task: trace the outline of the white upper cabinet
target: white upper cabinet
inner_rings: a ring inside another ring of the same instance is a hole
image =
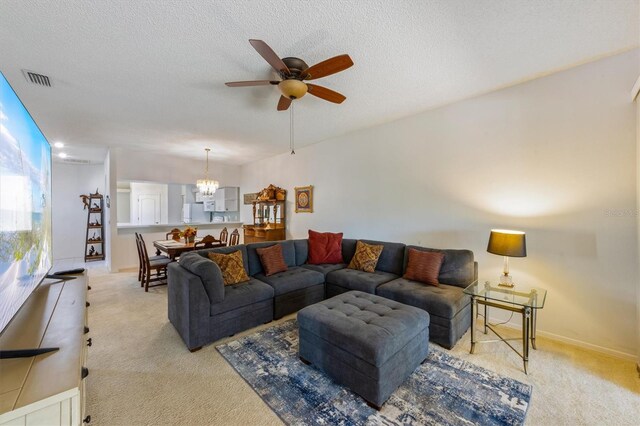
[[[239,187],[220,187],[214,195],[215,207],[215,212],[234,212],[239,211],[239,204],[238,200],[239,196]]]

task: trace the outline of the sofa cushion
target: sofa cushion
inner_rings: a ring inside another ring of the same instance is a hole
[[[444,256],[444,254],[439,252],[421,251],[412,248],[407,250],[408,256],[406,270],[403,278],[410,280],[416,281],[431,285],[437,286],[439,285],[438,280],[439,273]]]
[[[325,276],[330,272],[346,268],[347,265],[343,263],[337,264],[324,264],[318,265],[306,264],[301,267],[308,269],[315,271],[320,272]]]
[[[296,266],[296,261],[294,241],[292,240],[284,240],[286,241],[253,243],[246,245],[248,258],[249,275],[254,276],[259,273],[263,273],[263,268],[259,256],[256,251],[256,248],[260,248],[272,246],[277,243],[282,246],[282,251],[285,262],[288,267]]]
[[[347,239],[343,238],[342,243],[342,247],[343,263],[349,264],[355,252],[357,243],[358,240],[354,239]]]
[[[238,284],[225,286],[224,289],[225,293],[224,300],[218,303],[211,303],[210,315],[217,315],[234,310],[238,308],[274,298],[274,291],[272,287],[265,283],[251,277],[247,282]]]
[[[386,242],[371,240],[364,240],[363,238],[362,242],[375,245],[383,245],[384,247],[375,269],[382,271],[391,273],[400,276],[404,273],[405,245],[402,243]],[[350,239],[343,239],[342,247],[344,264],[345,263],[349,264],[355,252],[357,243],[358,240]]]
[[[364,243],[361,241],[357,241],[356,251],[347,268],[373,273],[383,248],[383,245],[373,245]]]
[[[464,288],[471,284],[475,278],[475,269],[473,252],[469,250],[443,249],[435,249],[416,246],[407,246],[405,250],[414,249],[424,251],[440,252],[444,254],[444,258],[440,270],[438,279],[439,283],[452,285]]]
[[[249,278],[244,267],[242,254],[240,250],[235,251],[227,254],[211,252],[208,255],[211,260],[217,264],[222,273],[223,281],[225,286],[248,281]]]
[[[307,262],[308,254],[308,239],[298,239],[292,241],[294,242],[295,254],[296,266],[301,266]]]
[[[269,276],[279,272],[287,271],[287,266],[283,258],[282,249],[280,244],[276,244],[271,246],[263,248],[256,248],[256,252],[258,253],[263,269],[265,275]]]
[[[240,250],[242,254],[244,267],[247,274],[249,273],[248,264],[248,257],[246,247],[245,245],[238,245],[236,246],[212,248],[198,250],[194,252],[189,252],[181,255],[181,258],[187,254],[192,253],[196,253],[202,257],[209,260],[208,253],[221,253],[226,254]]]
[[[308,250],[308,256],[307,263],[312,264],[337,264],[342,263],[342,241],[343,233],[332,233],[328,232],[322,233],[311,230],[308,230],[309,239]]]
[[[180,266],[199,277],[203,284],[205,290],[211,302],[214,303],[222,301],[224,297],[223,275],[220,269],[214,262],[207,258],[202,256],[195,252],[189,252],[181,255],[179,262]]]
[[[441,283],[438,287],[426,285],[415,281],[400,278],[381,285],[376,290],[377,295],[406,304],[423,309],[429,313],[429,314],[449,319],[453,318],[456,314],[470,303],[470,297],[464,294],[462,288]]]
[[[285,271],[267,277],[264,273],[255,274],[255,278],[260,280],[270,285],[274,290],[276,296],[288,293],[292,291],[301,289],[325,283],[325,278],[323,274],[306,268],[294,266]]]
[[[357,290],[372,294],[375,294],[375,289],[381,284],[395,279],[400,276],[381,271],[376,271],[372,273],[345,268],[327,273],[326,282],[351,290]]]

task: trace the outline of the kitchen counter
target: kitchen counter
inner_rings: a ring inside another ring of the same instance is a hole
[[[197,227],[198,229],[219,228],[227,227],[228,228],[241,228],[244,222],[234,221],[231,222],[210,222],[188,223],[153,224],[149,225],[131,224],[118,224],[117,228],[120,233],[121,229],[125,233],[131,230],[138,229],[147,232],[168,232],[174,228],[184,229],[186,226]]]

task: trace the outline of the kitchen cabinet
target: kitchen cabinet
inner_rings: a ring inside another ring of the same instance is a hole
[[[235,212],[239,211],[239,187],[220,187],[214,195],[215,207],[215,212]]]

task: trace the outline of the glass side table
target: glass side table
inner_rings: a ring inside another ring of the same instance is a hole
[[[469,352],[473,354],[477,343],[503,342],[516,352],[523,360],[525,374],[528,374],[529,346],[531,340],[531,346],[536,349],[535,339],[536,335],[536,321],[537,311],[544,307],[547,292],[543,289],[526,287],[517,285],[513,288],[501,287],[486,281],[481,284],[477,281],[464,289],[464,293],[470,295],[472,299],[471,332],[471,348]],[[488,307],[492,307],[522,314],[522,338],[505,338],[500,335],[487,320]],[[500,339],[496,340],[477,340],[475,323],[478,313],[478,303],[484,306],[484,335],[490,330]],[[522,353],[511,344],[511,340],[522,340]]]

